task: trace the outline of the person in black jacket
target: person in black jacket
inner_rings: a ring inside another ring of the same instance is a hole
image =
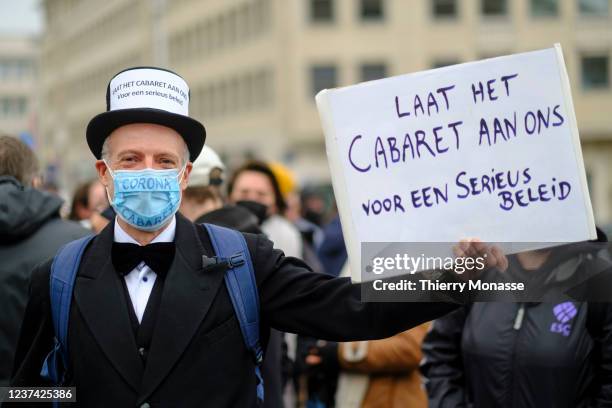
[[[37,183],[37,158],[27,145],[16,138],[9,136],[0,136],[0,321],[0,386],[7,386],[10,380],[12,364],[21,324],[26,306],[30,273],[37,264],[53,256],[60,247],[68,242],[86,235],[88,231],[75,222],[63,221],[59,213],[63,202],[58,196],[44,192],[34,187]]]
[[[457,310],[435,321],[423,344],[424,358],[421,369],[425,377],[431,408],[461,407],[588,407],[612,406],[612,303],[605,303],[612,301],[612,260],[604,242],[589,242],[566,245],[548,250],[531,251],[509,257],[509,269],[502,275],[495,271],[488,271],[481,279],[494,281],[505,280],[526,282],[532,292],[529,296],[544,301],[506,302],[477,302]]]
[[[68,331],[68,364],[65,385],[76,387],[77,407],[250,407],[257,403],[254,357],[245,345],[230,297],[223,283],[228,264],[205,262],[215,255],[207,232],[177,213],[181,193],[186,188],[192,163],[203,147],[205,134],[203,125],[187,116],[189,88],[181,77],[167,70],[140,67],[122,71],[111,80],[107,89],[107,111],[93,118],[87,128],[87,142],[97,159],[96,168],[117,216],[90,244],[83,255],[75,282]],[[384,338],[442,315],[456,308],[454,303],[361,303],[361,287],[345,279],[314,273],[299,259],[287,257],[262,235],[244,234],[254,269],[259,298],[261,333],[264,349],[270,328],[338,341]],[[36,268],[32,276],[30,295],[15,359],[13,386],[31,386],[48,384],[40,375],[42,362],[53,346],[54,334],[50,311],[49,281],[50,261]],[[490,257],[490,267],[500,261]]]

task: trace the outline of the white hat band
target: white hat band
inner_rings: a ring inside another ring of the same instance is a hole
[[[140,108],[151,108],[164,110],[173,113],[188,116],[189,94],[189,89],[186,82],[176,74],[158,69],[139,68],[121,72],[112,79],[109,85],[109,110]]]

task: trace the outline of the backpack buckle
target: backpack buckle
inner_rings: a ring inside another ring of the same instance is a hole
[[[230,268],[233,268],[238,267],[244,265],[245,261],[243,253],[240,252],[233,255],[227,259]]]

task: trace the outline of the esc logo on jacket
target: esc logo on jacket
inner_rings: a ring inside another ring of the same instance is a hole
[[[577,313],[577,309],[574,303],[568,301],[559,304],[553,307],[553,313],[556,320],[551,324],[550,333],[557,333],[561,334],[566,337],[570,336],[571,326],[570,321],[575,317]]]

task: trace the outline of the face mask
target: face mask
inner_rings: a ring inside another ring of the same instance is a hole
[[[257,217],[260,224],[268,217],[268,207],[265,205],[258,202],[247,200],[236,201],[236,205],[240,206],[248,210]]]
[[[316,225],[322,225],[322,216],[323,215],[318,212],[310,210],[306,210],[304,213],[304,217],[306,220],[311,222]]]
[[[217,178],[210,178],[209,183],[209,185],[214,186],[220,186],[223,182],[223,178],[219,178],[221,177]]]
[[[180,183],[185,167],[180,170],[176,169],[158,170],[151,169],[135,170],[117,170],[113,172],[107,164],[108,169],[113,179],[114,191],[114,198],[109,200],[117,215],[127,223],[140,230],[147,231],[155,231],[165,224],[178,210],[181,200]]]

